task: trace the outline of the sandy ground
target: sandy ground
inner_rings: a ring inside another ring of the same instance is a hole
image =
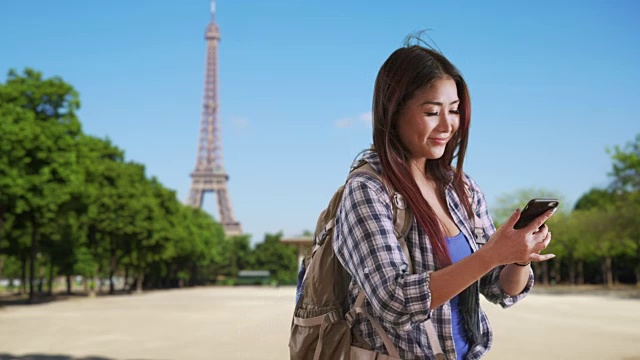
[[[0,359],[59,360],[84,359],[98,360],[231,359],[288,359],[287,343],[295,290],[291,288],[248,288],[207,288],[161,291],[138,295],[77,299],[33,306],[10,306],[0,309]],[[493,349],[485,359],[609,359],[640,360],[640,300],[628,300],[602,296],[533,294],[507,311],[486,302],[483,306],[491,321],[495,336]]]

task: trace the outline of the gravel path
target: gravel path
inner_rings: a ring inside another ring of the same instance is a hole
[[[252,359],[288,359],[287,343],[295,290],[289,287],[278,288],[238,287],[234,288],[206,288],[160,291],[138,295],[76,299],[32,306],[10,306],[0,309],[0,360],[16,359],[31,360],[111,360]],[[509,310],[483,302],[495,333],[494,347],[485,359],[603,359],[640,360],[640,301],[600,296],[552,295],[533,294]]]

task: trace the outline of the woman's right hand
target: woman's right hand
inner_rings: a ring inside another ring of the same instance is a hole
[[[487,243],[483,248],[487,251],[487,255],[496,266],[514,263],[523,263],[545,261],[556,256],[553,254],[538,254],[547,247],[551,239],[551,233],[548,229],[547,224],[543,225],[554,213],[555,209],[548,211],[541,215],[525,227],[517,230],[513,228],[520,216],[521,210],[517,209],[508,220],[507,222],[494,232]]]

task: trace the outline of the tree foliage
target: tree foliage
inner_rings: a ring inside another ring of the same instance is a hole
[[[549,272],[547,264],[536,265],[542,272],[545,283],[551,276],[555,282],[566,281],[573,284],[581,284],[587,282],[603,283],[611,286],[622,279],[627,282],[635,281],[640,286],[640,134],[634,140],[622,147],[616,146],[613,150],[609,150],[612,159],[611,184],[606,188],[592,188],[580,197],[572,210],[556,213],[547,223],[553,235],[553,239],[547,251],[557,254],[551,262],[553,269]],[[515,206],[534,196],[558,196],[550,192],[538,192],[527,189],[502,196],[498,200],[498,205],[494,210],[497,221],[504,221]]]
[[[625,192],[636,192],[640,191],[640,134],[637,134],[634,140],[629,142],[622,147],[616,146],[612,149],[608,149],[608,153],[611,155],[613,162],[613,169],[609,174],[613,179],[611,186],[612,189]]]
[[[523,209],[529,201],[534,198],[555,198],[560,200],[559,211],[563,212],[566,206],[563,196],[553,190],[533,188],[517,189],[510,193],[504,194],[498,197],[496,201],[496,205],[491,207],[491,214],[494,221],[497,225],[503,224],[513,213],[518,208]]]
[[[274,278],[283,283],[295,281],[296,259],[295,250],[279,243],[281,234],[267,235],[264,242],[252,249],[249,235],[226,238],[222,226],[204,211],[185,206],[177,200],[175,191],[164,187],[158,179],[148,177],[143,164],[126,160],[124,151],[105,139],[97,138],[83,133],[76,113],[80,106],[78,93],[59,77],[45,78],[37,71],[27,69],[21,74],[11,70],[5,83],[0,83],[0,201],[0,277],[21,278],[23,284],[29,284],[29,297],[33,298],[37,282],[39,292],[46,276],[51,284],[53,276],[67,276],[67,291],[72,291],[72,277],[82,276],[86,291],[103,291],[106,282],[111,293],[116,291],[114,278],[124,279],[123,289],[187,286],[212,283],[221,277],[234,277],[243,269],[268,269]]]
[[[167,188],[157,179],[148,177],[144,165],[126,159],[125,152],[108,140],[84,134],[76,114],[80,106],[79,94],[59,77],[46,78],[36,71],[27,68],[21,75],[11,70],[5,83],[0,83],[0,235],[0,277],[20,278],[31,297],[55,276],[66,276],[69,292],[73,277],[81,275],[88,291],[116,291],[115,278],[124,279],[123,290],[200,285],[236,277],[241,270],[268,270],[278,283],[291,284],[296,282],[297,262],[296,249],[281,243],[282,233],[266,234],[264,241],[252,247],[249,235],[225,237],[222,226],[204,211],[187,207],[178,201],[175,191]],[[491,211],[497,225],[503,223],[517,207],[521,208],[533,197],[553,197],[561,199],[561,209],[548,223],[554,237],[548,250],[558,256],[542,268],[546,280],[575,283],[598,282],[611,285],[619,280],[640,282],[640,134],[633,141],[609,151],[612,160],[611,183],[606,189],[593,188],[584,194],[570,211],[562,195],[547,189],[522,189],[500,197]]]

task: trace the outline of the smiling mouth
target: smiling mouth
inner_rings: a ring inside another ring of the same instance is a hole
[[[429,138],[429,140],[438,144],[445,144],[449,139],[449,137],[445,138]]]

